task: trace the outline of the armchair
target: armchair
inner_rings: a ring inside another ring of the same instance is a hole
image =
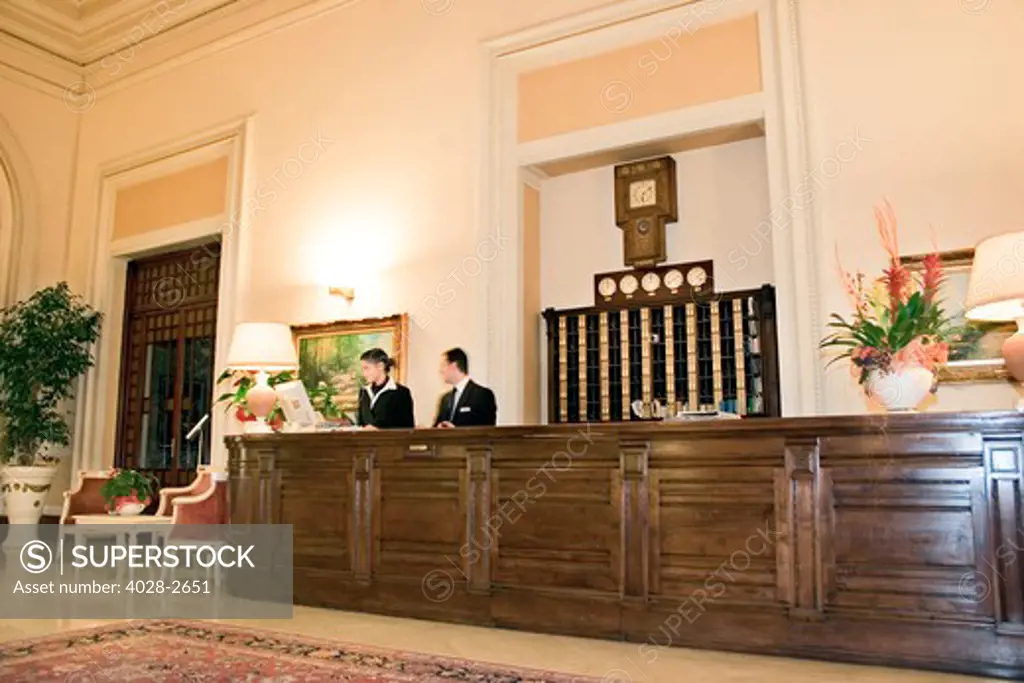
[[[72,488],[63,494],[63,504],[61,516],[59,521],[61,525],[74,524],[75,515],[96,514],[104,514],[108,512],[106,502],[100,492],[102,487],[111,476],[109,471],[88,471],[84,470],[79,472]]]
[[[171,516],[171,524],[226,524],[227,511],[225,482],[228,473],[213,470],[205,466],[199,466],[196,478],[188,487],[166,488],[160,491],[160,504],[156,514],[161,517]]]

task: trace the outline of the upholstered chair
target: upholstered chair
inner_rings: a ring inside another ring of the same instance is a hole
[[[172,524],[227,524],[226,489],[227,473],[204,466],[199,466],[196,478],[188,487],[166,488],[160,491],[160,505],[156,514],[160,516],[172,516]]]
[[[64,499],[60,521],[60,525],[73,524],[75,515],[96,514],[107,514],[107,504],[100,492],[101,488],[109,479],[111,475],[109,471],[83,471],[78,473],[72,488],[63,494]]]

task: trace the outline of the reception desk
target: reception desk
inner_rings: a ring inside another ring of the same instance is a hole
[[[680,424],[632,423],[229,437],[232,522],[283,523],[294,527],[294,592],[299,604],[448,621],[634,641],[638,667],[654,660],[664,647],[679,646],[775,654],[1015,677],[1024,675],[1024,510],[1021,503],[1024,417],[1012,412],[742,420]]]

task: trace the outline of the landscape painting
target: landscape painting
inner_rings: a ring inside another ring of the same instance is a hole
[[[967,321],[964,315],[964,302],[968,292],[970,272],[974,254],[973,248],[940,253],[946,278],[940,290],[944,308],[957,330],[956,334],[950,345],[950,361],[939,370],[939,379],[948,382],[966,382],[1000,380],[1008,377],[1001,351],[1002,343],[1016,331],[1016,323],[983,323]],[[907,256],[900,260],[914,272],[919,272],[922,267],[923,256]]]
[[[392,377],[400,383],[404,380],[408,327],[406,314],[401,314],[383,318],[344,321],[292,327],[299,358],[299,377],[316,405],[325,399],[331,401],[342,416],[352,419],[356,411],[359,391],[365,383],[361,373],[360,356],[369,349],[381,348],[394,360],[395,366],[392,370]]]

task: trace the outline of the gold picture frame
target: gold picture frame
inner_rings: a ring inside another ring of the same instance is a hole
[[[403,313],[385,317],[292,326],[293,337],[299,358],[299,376],[308,391],[313,391],[321,381],[331,384],[337,391],[336,401],[343,410],[352,410],[357,403],[359,391],[365,383],[361,375],[359,358],[363,352],[375,347],[383,348],[394,361],[392,376],[399,383],[405,382],[408,350],[408,315]]]
[[[1016,331],[1016,323],[1009,323],[981,326],[966,322],[963,318],[963,297],[967,291],[970,272],[974,256],[974,248],[943,252],[939,254],[946,278],[939,294],[943,296],[946,313],[956,322],[978,330],[979,335],[971,344],[970,357],[952,359],[954,355],[968,355],[963,346],[958,349],[956,341],[951,345],[951,361],[940,367],[937,374],[939,381],[951,383],[990,382],[1009,380],[1009,375],[999,349],[1002,339]],[[922,273],[925,253],[901,257],[901,262],[914,274]]]

